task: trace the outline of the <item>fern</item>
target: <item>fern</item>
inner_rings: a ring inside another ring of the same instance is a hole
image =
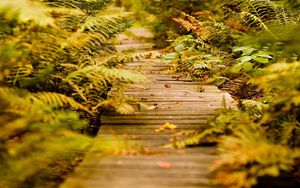
[[[197,20],[194,17],[184,13],[185,12],[180,13],[187,19],[179,18],[173,18],[174,22],[175,21],[186,29],[186,30],[191,31],[197,34],[197,35],[201,41],[203,46],[204,46],[208,45],[209,48],[209,42],[208,44],[207,41],[210,33],[208,29],[204,27],[202,23]]]
[[[13,88],[1,87],[0,88],[0,93],[3,98],[7,98],[5,111],[2,112],[9,113],[24,116],[28,114],[32,114],[35,116],[30,116],[30,118],[28,119],[40,120],[42,119],[44,114],[42,109],[40,109],[38,105],[33,105],[33,103],[29,100],[27,100],[23,97],[25,97],[27,92],[26,91],[11,89]]]
[[[299,3],[287,0],[281,1],[226,0],[218,3],[223,4],[224,16],[221,12],[216,16],[206,11],[190,14],[182,13],[172,19],[191,34],[187,36],[179,36],[166,51],[165,62],[173,65],[172,69],[192,77],[212,77],[206,82],[215,83],[221,89],[228,91],[239,103],[239,111],[223,109],[209,121],[207,126],[184,140],[173,140],[173,146],[178,148],[204,144],[218,143],[222,156],[215,169],[216,182],[229,187],[252,187],[259,181],[263,181],[266,176],[279,177],[283,171],[289,174],[299,171],[298,166],[300,140],[299,117],[299,79],[299,12],[297,8]],[[210,59],[210,57],[222,57],[217,59]],[[233,49],[232,46],[242,46]],[[288,8],[286,2],[292,6]]]
[[[174,142],[173,145],[175,147],[181,148],[198,145],[209,143],[217,143],[221,141],[225,135],[231,135],[235,133],[235,131],[244,126],[253,124],[251,119],[249,115],[246,113],[231,109],[228,109],[224,108],[226,109],[221,109],[217,114],[209,119],[207,127],[203,130],[192,136],[185,139]]]
[[[88,109],[73,99],[64,95],[56,93],[45,92],[35,93],[29,93],[28,91],[24,90],[8,88],[4,87],[0,87],[0,94],[7,97],[7,98],[12,100],[9,103],[9,108],[6,109],[6,112],[22,115],[33,114],[39,114],[41,115],[36,117],[32,116],[32,118],[41,118],[50,120],[56,115],[50,111],[54,108],[64,108],[68,105],[76,109],[82,110],[92,114],[92,112]],[[50,112],[49,114],[45,114],[44,111]]]
[[[264,111],[267,107],[267,105],[261,102],[252,100],[242,100],[242,109],[243,109],[249,114],[258,118],[260,118],[264,112]]]
[[[38,184],[42,181],[34,181],[36,177],[41,177],[51,169],[58,167],[58,161],[72,161],[88,147],[90,139],[76,132],[86,129],[89,120],[92,124],[99,112],[98,104],[105,101],[107,93],[114,87],[119,86],[123,88],[128,84],[146,81],[145,77],[135,73],[121,70],[118,66],[116,60],[114,65],[109,65],[99,58],[115,52],[114,48],[107,42],[112,38],[130,26],[128,19],[118,14],[112,15],[102,12],[112,1],[105,0],[89,1],[69,0],[65,1],[59,0],[29,1],[9,0],[0,1],[0,16],[1,20],[0,37],[0,95],[0,123],[0,158],[4,161],[0,165],[1,176],[0,187],[18,187]],[[120,112],[129,111],[130,107],[126,105],[126,99],[121,93],[115,96],[111,103],[116,108],[120,105]],[[84,121],[78,117],[87,117]],[[79,115],[76,111],[83,111]]]
[[[130,102],[129,98],[125,97],[122,91],[125,89],[124,86],[117,86],[119,87],[114,87],[108,94],[107,100],[103,101],[100,101],[94,108],[94,110],[97,110],[97,108],[102,107],[111,108],[117,111],[118,113],[123,114],[131,114],[136,111],[135,110],[131,104],[128,102]]]
[[[102,15],[100,11],[107,6],[110,1],[93,1],[89,2],[79,1],[46,1],[51,7],[50,12],[55,15],[55,20],[59,28],[51,29],[52,34],[42,29],[38,31],[38,34],[31,33],[22,40],[26,45],[31,47],[32,58],[28,58],[30,64],[32,63],[31,70],[26,70],[27,65],[14,69],[8,78],[10,83],[26,88],[37,91],[42,88],[48,92],[56,91],[57,87],[64,86],[63,91],[75,97],[75,100],[81,101],[92,106],[103,100],[105,93],[115,84],[121,84],[147,82],[147,79],[142,75],[118,68],[122,64],[133,59],[131,58],[116,56],[102,59],[98,57],[114,52],[114,49],[108,44],[108,40],[115,36],[116,34],[125,30],[130,25],[124,15],[115,14],[111,15]],[[99,7],[93,11],[86,6]],[[44,41],[47,45],[39,45],[40,41]]]
[[[33,96],[27,97],[31,100],[39,100],[45,104],[46,104],[54,108],[63,107],[66,105],[69,105],[74,108],[77,109],[85,111],[91,114],[93,113],[87,108],[81,104],[77,102],[72,98],[61,94],[56,93],[44,92],[41,92],[33,94]]]
[[[64,79],[64,81],[70,84],[78,95],[85,101],[87,101],[87,96],[93,91],[97,91],[99,96],[97,97],[93,95],[94,99],[89,99],[94,101],[98,101],[101,94],[103,92],[106,90],[105,88],[114,83],[118,84],[133,83],[147,83],[148,79],[144,76],[140,74],[131,71],[114,68],[109,68],[105,66],[98,66],[87,66],[78,70],[73,72]],[[88,87],[91,88],[84,91],[79,88],[82,86],[82,80],[89,80]]]
[[[237,15],[241,17],[248,26],[250,28],[254,28],[258,30],[264,30],[268,32],[272,37],[277,38],[276,34],[275,34],[270,27],[282,28],[283,26],[284,28],[288,25],[294,24],[296,20],[292,16],[283,6],[279,5],[274,2],[269,0],[263,1],[255,1],[247,0],[240,3],[229,8],[229,14],[233,15]],[[233,5],[232,1],[231,3],[225,4],[225,7],[231,7],[228,5]]]
[[[106,75],[106,77],[111,78],[118,79],[119,81],[123,81],[131,83],[147,83],[148,81],[148,80],[145,76],[138,73],[136,73],[126,70],[119,70],[115,68],[111,68],[101,67],[98,69],[96,69],[96,73],[97,72],[101,74]]]
[[[296,61],[292,63],[287,63],[279,62],[268,67],[259,75],[255,78],[255,82],[259,84],[268,91],[269,91],[274,88],[278,89],[280,93],[283,92],[285,93],[288,90],[298,90],[299,88],[300,81],[299,80],[300,76],[299,72],[300,68],[300,62]]]
[[[294,149],[281,145],[273,143],[266,139],[263,132],[259,127],[243,126],[232,136],[226,138],[219,147],[224,151],[222,154],[223,158],[216,163],[213,170],[216,171],[215,183],[225,185],[229,187],[242,187],[249,188],[257,184],[259,177],[269,176],[278,177],[281,171],[290,171],[296,159],[300,157],[300,152],[298,149]]]
[[[71,8],[80,9],[85,11],[89,14],[103,10],[109,5],[111,4],[111,0],[94,0],[90,1],[74,0],[44,0],[47,4],[53,6],[58,7]]]
[[[266,110],[265,115],[262,120],[262,122],[268,124],[268,130],[270,137],[274,139],[274,142],[278,142],[284,144],[288,144],[294,146],[298,146],[300,142],[298,130],[299,130],[299,108],[300,104],[299,99],[299,81],[300,77],[299,72],[299,62],[296,62],[290,63],[277,63],[266,68],[264,73],[256,77],[254,82],[263,87],[266,93],[273,98],[272,102],[268,109]]]
[[[223,23],[219,21],[215,20],[209,16],[206,20],[198,20],[193,16],[187,14],[183,12],[181,12],[181,17],[175,18],[172,19],[187,30],[190,31],[197,36],[198,43],[200,43],[202,47],[206,50],[211,52],[212,53],[219,53],[223,51],[228,51],[229,46],[234,44],[232,39],[233,39],[231,35],[239,33],[230,29],[228,26]]]

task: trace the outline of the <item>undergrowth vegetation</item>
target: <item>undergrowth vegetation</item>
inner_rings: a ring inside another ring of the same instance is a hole
[[[151,26],[151,30],[154,32],[155,40],[154,42],[158,48],[169,46],[170,40],[174,39],[179,36],[187,33],[183,28],[179,28],[176,23],[171,21],[171,18],[176,17],[180,14],[179,11],[183,11],[188,14],[189,14],[205,10],[213,4],[218,5],[216,0],[204,0],[200,1],[194,0],[163,0],[165,1],[157,0],[141,0],[144,6],[144,10],[150,12],[148,13],[154,14],[157,18]],[[216,10],[218,9],[216,5]]]
[[[137,20],[145,21],[145,15],[151,14],[156,16],[152,25],[157,47],[168,47],[164,50],[163,61],[167,64],[171,64],[173,72],[184,74],[192,79],[215,85],[231,94],[238,102],[238,110],[225,107],[210,119],[205,130],[193,132],[192,136],[184,140],[175,140],[173,145],[179,148],[203,144],[218,144],[221,156],[212,170],[214,174],[214,183],[232,187],[253,187],[260,184],[265,178],[287,176],[290,184],[299,185],[300,161],[300,25],[300,0],[164,0],[118,0],[117,4],[123,3],[126,11],[133,11]],[[104,108],[109,108],[123,114],[129,114],[135,110],[130,104],[130,100],[122,92],[133,84],[149,82],[146,77],[137,72],[122,69],[123,65],[137,57],[126,54],[118,53],[110,42],[116,36],[131,26],[130,13],[109,6],[116,1],[110,0],[0,0],[0,181],[0,187],[56,187],[73,165],[77,164],[84,152],[89,149],[92,141],[88,134],[96,134],[100,125],[100,116]],[[98,143],[101,151],[113,149],[108,143]],[[122,145],[111,143],[122,152]],[[148,153],[143,147],[141,151]]]
[[[238,102],[239,110],[225,108],[221,110],[209,121],[207,129],[187,139],[173,143],[178,147],[183,147],[201,144],[208,142],[218,143],[222,157],[214,167],[215,183],[233,187],[251,187],[260,183],[260,178],[277,177],[285,173],[289,174],[290,181],[299,184],[299,169],[300,147],[300,132],[299,128],[300,114],[300,59],[299,30],[300,26],[299,7],[299,1],[277,1],[265,0],[261,1],[245,0],[233,0],[229,1],[211,1],[206,3],[201,1],[150,1],[163,6],[155,6],[156,12],[159,21],[166,20],[161,28],[165,33],[170,24],[178,23],[174,36],[178,36],[164,51],[164,62],[172,65],[173,71],[183,74],[194,79],[214,84],[220,88],[229,92]],[[187,30],[183,36],[182,29]]]
[[[90,144],[91,138],[80,133],[84,132],[94,134],[99,129],[99,116],[103,108],[112,108],[121,113],[130,113],[133,109],[128,103],[122,92],[129,84],[148,82],[146,78],[138,73],[121,69],[121,65],[133,58],[117,54],[113,46],[109,44],[109,40],[125,30],[131,25],[126,14],[119,12],[110,13],[109,6],[113,1],[107,0],[91,0],[87,1],[77,0],[0,0],[0,7],[0,148],[0,187],[52,187],[48,182],[62,181],[63,177],[70,165],[74,165]]]

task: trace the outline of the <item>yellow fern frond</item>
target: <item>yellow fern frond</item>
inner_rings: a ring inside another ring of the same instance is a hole
[[[203,24],[194,17],[185,13],[181,12],[181,15],[185,18],[174,18],[172,19],[183,27],[188,31],[191,31],[195,33],[200,37],[202,37],[207,38],[207,37],[209,34],[209,30],[204,27]]]
[[[131,114],[135,112],[135,109],[129,104],[124,102],[124,103],[119,104],[116,106],[115,107],[117,112],[121,114]]]
[[[39,92],[32,95],[37,99],[50,106],[55,108],[59,107],[63,107],[66,105],[68,105],[78,110],[82,110],[87,112],[91,114],[93,114],[90,110],[81,104],[77,102],[72,98],[62,94],[49,92]]]

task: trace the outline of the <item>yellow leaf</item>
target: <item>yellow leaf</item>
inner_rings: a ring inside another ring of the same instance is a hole
[[[161,132],[165,130],[173,130],[177,129],[177,126],[174,124],[169,123],[165,123],[165,124],[160,127],[161,128],[155,129],[155,132]]]

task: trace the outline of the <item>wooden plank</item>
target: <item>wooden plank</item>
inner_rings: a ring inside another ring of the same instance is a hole
[[[129,90],[126,91],[126,93],[129,92],[137,92],[141,91],[150,92],[156,92],[158,91],[163,92],[161,91],[170,92],[175,92],[179,91],[184,92],[191,92],[196,93],[209,94],[222,93],[226,94],[226,92],[221,92],[223,91],[214,88],[212,89],[208,89],[203,92],[201,92],[197,89],[198,85],[193,86],[193,85],[190,86],[194,88],[193,89],[181,88],[181,86],[177,86],[175,89],[176,85],[173,87],[171,86],[173,85],[165,85],[159,84],[162,86],[160,87],[155,88],[155,85],[149,84],[150,85],[146,85],[145,84],[146,88],[133,88]]]
[[[147,70],[154,70],[159,72],[160,71],[161,71],[160,75],[162,73],[166,74],[166,73],[169,68],[169,66],[153,66],[154,64],[150,62],[149,63],[139,64],[128,64],[122,68],[128,69],[132,69]],[[147,74],[145,75],[149,75],[151,74]]]
[[[176,114],[180,113],[180,111],[177,110],[179,109],[173,108],[175,109],[167,108],[164,109],[160,108],[156,108],[152,110],[151,109],[147,110],[149,109],[143,109],[141,110],[140,108],[136,107],[135,111],[130,114],[134,114],[138,112],[143,113],[147,113],[164,114],[170,114],[168,113]],[[182,108],[181,111],[182,112],[185,113],[183,112],[188,112],[190,110],[196,112],[200,112],[198,113],[204,112],[203,109],[195,109],[191,108],[185,109],[187,108]],[[218,109],[212,108],[207,108],[205,112],[207,112],[209,114],[215,114],[216,112],[220,107]]]
[[[141,102],[159,102],[199,102],[210,102],[211,99],[211,102],[221,102],[217,99],[213,98],[213,99],[198,97],[192,97],[194,98],[188,97],[165,97],[167,98],[161,97],[151,97],[147,98],[141,97],[135,97],[135,100],[139,100]]]
[[[165,152],[161,153],[156,153],[149,155],[115,155],[99,153],[96,151],[86,155],[85,159],[82,163],[86,161],[95,161],[95,162],[104,160],[112,160],[119,161],[117,160],[140,161],[163,160],[163,161],[167,160],[168,161],[182,161],[180,162],[189,161],[195,161],[201,163],[202,160],[216,160],[220,158],[215,154],[219,153],[215,147],[190,147],[192,148],[178,149],[174,150],[174,148],[163,148]],[[95,153],[102,156],[101,158],[95,158],[94,155]]]
[[[155,85],[149,84],[150,85],[146,85],[145,84],[146,88],[134,88],[126,91],[126,93],[129,92],[139,92],[140,90],[143,91],[147,92],[148,91],[156,92],[158,91],[163,92],[161,91],[170,92],[178,92],[176,91],[187,92],[199,93],[206,94],[211,94],[209,93],[215,94],[216,92],[218,93],[222,93],[226,94],[226,92],[223,92],[217,89],[213,88],[211,89],[209,88],[203,92],[201,92],[196,88],[198,87],[197,85],[195,86],[192,85],[193,89],[181,88],[181,86],[176,86],[179,88],[175,88],[171,86],[173,85],[166,85],[160,84],[161,87],[159,87],[155,88]]]
[[[206,120],[211,115],[201,114],[199,115],[163,115],[164,116],[156,115],[151,115],[145,116],[139,115],[141,116],[131,115],[119,115],[109,116],[103,115],[101,118],[102,122],[106,120],[108,121],[113,119],[114,120],[135,119],[133,120],[180,120],[187,119],[191,120],[195,119],[200,120],[198,119]]]
[[[228,99],[232,98],[231,97],[227,97],[227,94],[219,91],[205,92],[198,92],[183,90],[163,90],[165,91],[160,90],[154,91],[156,90],[135,90],[137,91],[132,90],[131,91],[127,91],[123,94],[134,97],[145,97],[143,98],[152,97],[168,97],[166,98],[175,97],[184,97],[189,96],[187,97],[192,97],[207,98],[205,97],[212,98],[220,100],[219,101],[223,100],[223,96],[224,97]]]
[[[102,124],[101,127],[100,134],[101,132],[101,131],[106,129],[106,127],[109,129],[142,129],[146,131],[147,129],[154,130],[162,126],[164,124],[160,122],[159,124],[136,124],[130,125],[132,124],[126,124],[124,127],[124,124],[117,124],[113,125],[109,124]],[[187,123],[189,124],[179,123],[181,124],[176,123],[176,125],[178,128],[179,129],[185,130],[196,129],[201,129],[201,127],[207,127],[207,123],[203,123],[201,124],[197,122],[198,123]]]
[[[189,111],[177,109],[178,110],[170,111],[147,111],[143,112],[139,111],[134,112],[128,116],[132,115],[135,116],[168,116],[172,115],[181,116],[187,115],[200,116],[206,116],[204,115],[210,116],[216,113],[212,112],[202,111],[192,109]],[[114,111],[105,111],[103,115],[104,116],[115,116],[122,115]]]
[[[138,92],[139,91],[157,91],[167,89],[166,91],[185,91],[201,93],[217,93],[215,92],[222,93],[226,93],[214,88],[209,88],[205,89],[204,87],[204,91],[200,91],[199,88],[200,86],[202,89],[202,86],[194,85],[173,85],[155,84],[151,84],[147,85],[143,85],[146,87],[142,88],[131,88],[127,90],[127,92],[134,91]]]
[[[198,169],[188,168],[179,168],[173,167],[172,169],[166,170],[165,170],[161,168],[156,164],[156,165],[152,167],[146,166],[139,166],[138,163],[134,166],[126,166],[122,167],[121,165],[104,165],[98,166],[102,168],[81,167],[85,168],[81,170],[85,170],[89,172],[89,173],[84,174],[83,178],[87,178],[91,179],[96,178],[101,174],[105,175],[109,174],[110,176],[114,176],[128,178],[132,176],[138,176],[140,175],[140,171],[143,170],[143,176],[148,178],[149,179],[160,177],[161,178],[182,178],[183,180],[187,176],[183,173],[185,170],[189,170],[189,177],[187,178],[198,178],[209,175],[209,167],[205,166],[206,167],[199,167]],[[172,165],[176,166],[176,163]]]
[[[157,124],[172,123],[183,124],[181,123],[188,124],[195,124],[199,123],[199,124],[208,122],[206,121],[208,120],[198,119],[194,119],[190,120],[188,119],[178,120],[166,119],[168,120],[163,119],[165,120],[156,119],[152,120],[134,119],[108,119],[110,120],[105,119],[101,121],[103,122],[101,123],[106,124],[114,125],[117,124],[124,124],[129,125],[127,124],[133,125],[137,124],[142,125]]]
[[[140,136],[148,135],[152,137],[153,138],[155,138],[158,134],[153,128],[150,129],[148,128],[142,131],[140,129],[134,128],[125,128],[118,126],[120,127],[108,127],[102,128],[101,133],[101,134],[118,135],[124,135],[142,137]],[[160,133],[160,135],[168,135],[169,137],[174,135],[175,133],[171,131],[165,131],[162,133]],[[194,131],[194,128],[186,128],[184,129],[180,129],[180,131]],[[155,128],[159,128],[159,126]]]
[[[191,187],[196,188],[214,187],[210,183],[209,179],[207,177],[203,178],[204,177],[190,178],[187,177],[183,178],[166,178],[157,176],[154,178],[149,178],[145,177],[140,174],[132,174],[131,176],[135,176],[134,180],[131,178],[120,176],[109,176],[109,172],[103,174],[99,174],[99,177],[93,178],[75,178],[78,185],[78,181],[84,186],[91,188],[100,188],[104,187],[115,188],[132,188],[136,187],[143,188],[167,188],[172,187],[179,188],[186,188]],[[130,175],[130,170],[126,173]]]
[[[117,45],[115,46],[117,51],[120,52],[128,50],[135,49],[135,51],[142,51],[151,50],[153,45],[149,43],[137,43],[135,44],[125,44]]]
[[[222,103],[220,102],[221,103],[209,104],[207,103],[198,105],[200,104],[195,105],[191,104],[160,104],[162,103],[155,105],[155,106],[154,110],[150,109],[139,109],[141,108],[137,105],[133,106],[136,111],[142,111],[140,112],[151,111],[158,111],[156,112],[165,111],[177,111],[178,108],[182,109],[187,111],[192,109],[195,110],[204,111],[208,111],[208,113],[212,113],[213,112],[217,109],[219,109],[223,107]],[[150,105],[154,105],[156,103],[149,103]],[[229,106],[228,104],[227,106]]]
[[[203,83],[203,82],[183,81],[174,80],[170,81],[155,81],[152,83],[157,84],[166,84],[181,85],[202,85]]]

